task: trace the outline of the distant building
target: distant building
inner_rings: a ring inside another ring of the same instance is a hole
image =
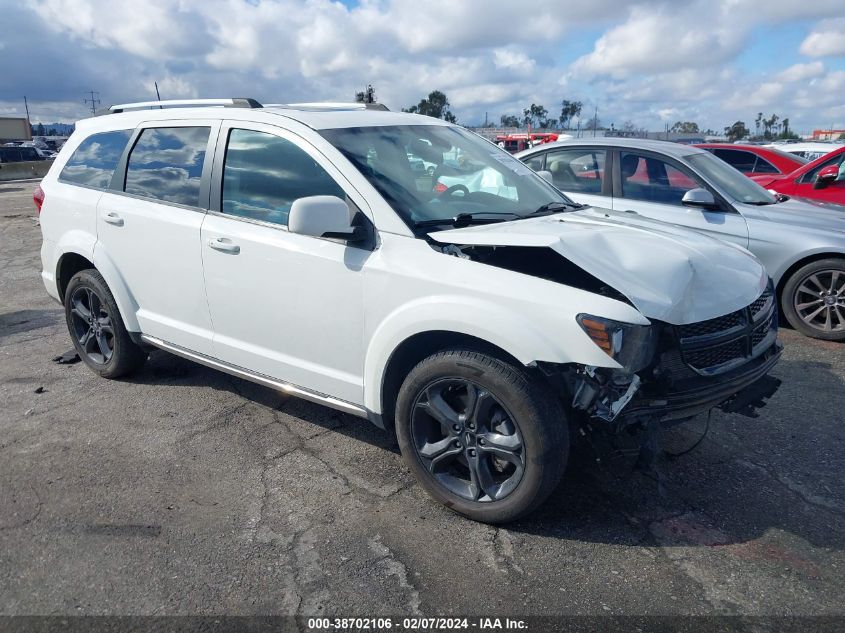
[[[32,140],[31,128],[26,118],[0,117],[0,144],[12,141],[28,141]]]
[[[813,130],[812,137],[813,140],[838,140],[841,135],[845,134],[845,129],[830,129],[824,130],[816,129],[818,130]]]

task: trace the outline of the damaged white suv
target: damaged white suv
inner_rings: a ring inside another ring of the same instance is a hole
[[[714,407],[751,412],[778,387],[767,373],[780,357],[775,304],[764,267],[747,251],[699,234],[634,215],[578,206],[502,149],[463,129],[432,118],[355,105],[299,105],[264,107],[252,100],[116,105],[110,114],[81,121],[35,195],[41,212],[43,279],[49,294],[64,304],[72,342],[89,368],[110,379],[140,368],[152,348],[159,348],[226,372],[360,416],[396,434],[405,461],[429,493],[452,509],[480,521],[510,521],[537,507],[557,485],[565,468],[571,433],[612,435],[684,420]]]

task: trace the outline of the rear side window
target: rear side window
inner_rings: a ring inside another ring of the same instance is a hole
[[[546,157],[546,169],[551,172],[554,185],[563,191],[567,191],[600,194],[602,189],[602,182],[605,160],[605,151],[597,149],[570,149],[564,150],[550,151]]]
[[[752,173],[754,169],[756,155],[750,152],[730,149],[715,149],[714,154],[719,158],[723,160],[739,171],[746,173]]]
[[[778,169],[773,165],[766,160],[759,156],[757,158],[754,169],[753,173],[758,174],[776,174],[780,173]]]
[[[280,137],[268,133],[234,128],[230,133],[225,158],[222,193],[222,213],[283,225],[287,225],[291,205],[298,198],[319,195],[329,195],[345,198],[345,193],[329,174],[304,151],[292,143]]]
[[[73,153],[60,174],[59,181],[99,189],[108,189],[113,173],[120,159],[131,134],[131,130],[117,130],[92,135],[84,140]]]
[[[209,127],[144,128],[129,156],[125,187],[126,193],[189,206],[200,206],[199,196],[202,173],[210,129]]]

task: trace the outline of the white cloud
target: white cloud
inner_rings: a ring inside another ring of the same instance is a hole
[[[576,60],[573,66],[576,72],[582,75],[595,73],[621,77],[631,72],[662,72],[687,68],[711,67],[737,55],[744,43],[742,29],[722,24],[718,18],[719,11],[710,3],[697,2],[682,7],[676,4],[634,7],[625,23],[610,30],[598,39],[592,52]]]
[[[821,21],[800,45],[800,53],[813,57],[834,56],[845,56],[845,18],[836,18]]]
[[[778,73],[776,78],[780,81],[785,82],[795,82],[818,77],[824,74],[824,64],[818,61],[807,63],[798,63],[793,65]]]
[[[808,121],[841,103],[842,78],[816,59],[803,64],[796,50],[783,70],[767,74],[736,70],[734,61],[753,42],[752,28],[792,20],[820,20],[801,48],[807,55],[829,54],[842,31],[841,20],[822,19],[841,8],[842,0],[817,0],[802,5],[791,0],[770,0],[762,12],[758,0],[598,0],[563,5],[559,0],[536,0],[531,5],[483,0],[362,0],[351,8],[335,0],[146,0],[134,3],[111,0],[25,0],[4,10],[3,54],[0,58],[0,75],[15,88],[9,94],[30,94],[49,86],[42,103],[57,101],[55,117],[83,116],[82,90],[101,89],[104,103],[154,98],[153,81],[158,81],[163,97],[248,95],[269,101],[345,100],[372,82],[380,99],[393,109],[411,105],[435,89],[446,92],[460,120],[471,123],[520,111],[530,103],[542,103],[555,115],[562,98],[582,100],[590,116],[597,107],[605,123],[628,121],[656,127],[679,120],[694,120],[711,127],[755,115],[759,108]],[[19,39],[8,39],[18,23],[27,25],[27,39],[41,42],[30,72],[22,73],[8,51],[22,49]],[[560,61],[583,43],[583,32],[598,33],[585,54],[571,64]]]

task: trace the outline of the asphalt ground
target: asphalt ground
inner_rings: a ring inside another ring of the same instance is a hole
[[[845,616],[845,388],[845,345],[810,340],[784,329],[785,355],[773,372],[784,384],[757,419],[714,413],[705,439],[690,454],[662,460],[663,486],[623,462],[596,464],[588,453],[575,455],[562,484],[539,512],[520,522],[500,528],[469,522],[438,505],[413,481],[390,437],[364,421],[217,372],[161,352],[154,352],[144,369],[130,380],[100,380],[81,363],[62,365],[50,360],[70,348],[62,310],[45,293],[40,278],[40,236],[31,199],[34,182],[0,183],[0,615],[374,615],[585,616],[636,615]],[[674,450],[693,443],[705,426],[699,418],[665,439]]]

